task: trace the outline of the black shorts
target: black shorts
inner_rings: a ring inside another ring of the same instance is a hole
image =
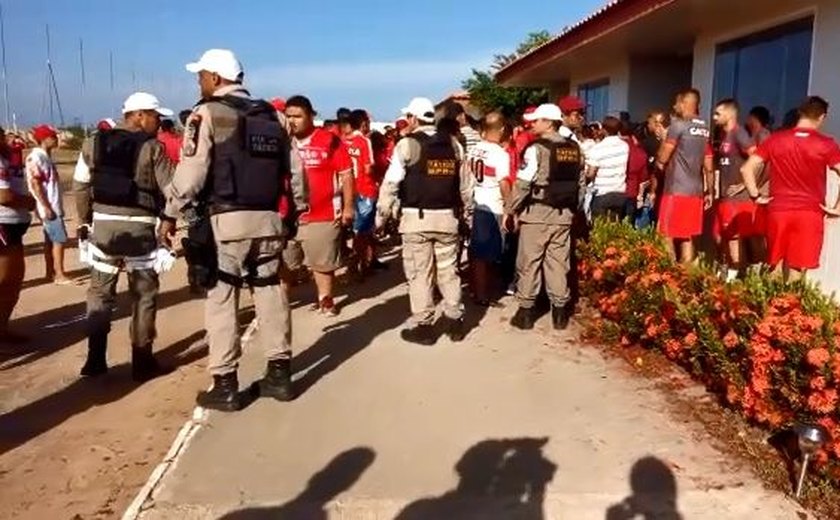
[[[30,223],[6,224],[0,223],[0,247],[19,246],[23,244],[23,238],[29,227]]]

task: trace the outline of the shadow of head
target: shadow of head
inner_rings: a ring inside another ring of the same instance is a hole
[[[543,449],[549,438],[537,438],[496,439],[482,441],[468,449],[454,467],[460,479],[457,490],[459,494],[479,496],[493,496],[530,495],[536,492],[541,492],[553,478],[557,466],[543,455]]]
[[[282,505],[276,507],[252,508],[236,511],[222,516],[218,520],[266,520],[270,519],[313,520],[327,519],[327,505],[340,494],[350,489],[361,476],[375,461],[375,452],[367,447],[358,447],[346,451],[336,456],[323,468],[310,478],[305,489],[296,497]]]
[[[649,456],[636,461],[630,471],[630,483],[632,495],[620,503],[612,506],[607,512],[606,520],[628,520],[641,517],[646,520],[678,520],[682,518],[677,509],[677,485],[676,478],[667,464],[655,457]]]

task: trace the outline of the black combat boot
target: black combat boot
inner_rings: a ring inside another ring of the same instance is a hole
[[[568,327],[570,319],[570,314],[565,306],[552,306],[552,318],[553,326],[555,330],[564,330]]]
[[[96,377],[106,374],[108,370],[106,354],[107,348],[107,334],[97,334],[89,336],[88,345],[88,353],[86,361],[79,374],[85,377]]]
[[[231,373],[219,376],[213,375],[213,385],[210,390],[199,392],[196,399],[198,405],[208,409],[230,412],[235,411],[239,411],[242,407],[242,401],[239,392],[239,385],[236,371]]]
[[[139,383],[143,383],[172,372],[171,368],[160,365],[154,356],[151,347],[141,348],[134,347],[132,350],[132,379]]]
[[[454,319],[450,318],[446,318],[446,334],[452,342],[460,342],[464,340],[467,334],[466,326],[463,318]]]
[[[402,329],[400,333],[401,338],[406,342],[429,346],[434,345],[436,342],[433,326],[429,324],[418,324],[411,327]]]
[[[265,376],[259,383],[259,393],[261,397],[268,397],[284,402],[293,400],[295,396],[293,390],[292,379],[291,360],[285,359],[268,361]]]
[[[513,327],[523,330],[530,330],[534,328],[535,322],[533,309],[529,308],[519,307],[516,313],[513,317],[510,322]]]

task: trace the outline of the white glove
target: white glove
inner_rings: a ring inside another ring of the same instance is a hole
[[[165,247],[159,247],[154,254],[155,257],[154,262],[154,270],[159,274],[170,271],[175,265],[177,258],[173,251]]]

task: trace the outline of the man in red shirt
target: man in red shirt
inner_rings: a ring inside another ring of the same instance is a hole
[[[645,150],[633,133],[633,129],[629,123],[623,121],[620,136],[629,145],[629,152],[626,179],[626,201],[624,218],[630,219],[631,224],[635,225],[640,199],[644,200],[644,194],[642,191],[642,185],[646,190],[649,185],[648,162],[648,156]]]
[[[767,221],[768,263],[789,282],[801,279],[807,270],[818,268],[824,238],[825,219],[840,216],[840,198],[830,207],[826,205],[827,189],[827,168],[840,175],[840,148],[834,140],[820,132],[827,116],[829,105],[823,98],[814,96],[808,98],[798,109],[799,119],[796,127],[775,133],[765,140],[742,168],[743,179],[749,196],[760,204],[767,204]],[[761,197],[756,179],[765,164],[770,166],[770,197]]]
[[[177,165],[180,160],[180,152],[182,145],[182,136],[175,131],[175,123],[170,119],[163,119],[161,123],[157,136],[158,141],[164,146],[165,154],[173,164]]]
[[[369,126],[368,114],[363,110],[355,109],[348,115],[346,122],[346,126],[350,131],[344,135],[344,142],[353,161],[354,169],[356,194],[355,203],[355,216],[353,224],[353,228],[355,235],[353,246],[358,262],[357,268],[360,274],[364,274],[371,266],[374,260],[374,247],[373,234],[375,225],[376,201],[379,190],[379,184],[375,178],[373,170],[374,162],[372,146],[364,132]]]
[[[354,209],[353,164],[345,144],[330,131],[314,126],[315,113],[309,99],[303,96],[293,96],[287,100],[285,113],[304,170],[309,192],[309,209],[300,216],[299,239],[303,247],[306,265],[312,270],[318,293],[318,298],[315,307],[319,312],[332,316],[338,315],[333,299],[333,285],[335,272],[341,265],[340,251],[341,228],[351,224],[354,219]]]
[[[739,108],[735,99],[726,99],[719,102],[715,108],[713,120],[722,133],[716,156],[720,180],[720,199],[717,204],[715,217],[714,234],[720,245],[720,250],[723,262],[727,267],[727,280],[734,280],[745,268],[751,251],[748,251],[748,240],[757,234],[755,223],[757,206],[749,197],[744,188],[740,171],[747,159],[756,149],[755,141],[746,130],[739,125]]]

